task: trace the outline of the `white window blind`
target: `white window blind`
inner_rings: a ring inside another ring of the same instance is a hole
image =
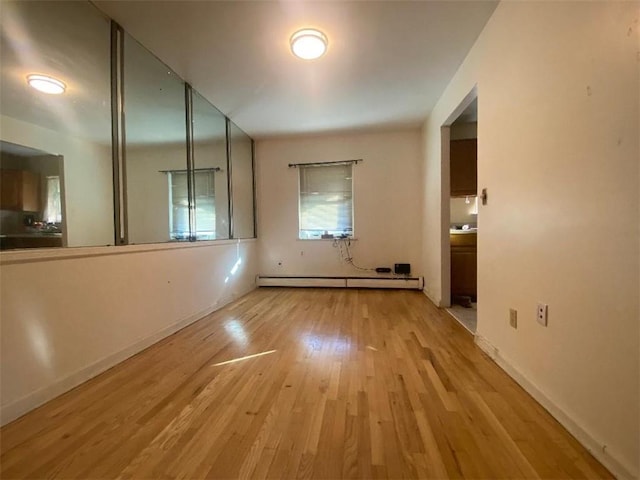
[[[215,239],[215,182],[214,171],[196,171],[195,176],[195,195],[196,199],[195,208],[196,237],[200,239]],[[170,238],[174,240],[183,240],[189,238],[189,214],[187,172],[169,172],[170,201]]]
[[[353,209],[352,194],[353,190],[352,171],[352,164],[345,164],[329,165],[299,166],[299,239],[321,238],[324,233],[336,236],[353,235]]]

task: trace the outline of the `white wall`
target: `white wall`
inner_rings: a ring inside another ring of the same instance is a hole
[[[2,140],[40,150],[64,157],[63,168],[63,182],[65,201],[65,223],[68,246],[88,246],[109,245],[114,243],[113,222],[113,201],[111,148],[88,140],[51,130],[5,116],[0,116],[0,136]]]
[[[5,423],[97,374],[167,335],[254,288],[257,265],[255,240],[225,241],[217,244],[108,247],[57,251],[61,255],[73,255],[69,258],[51,258],[47,261],[27,261],[33,256],[37,258],[46,252],[4,252],[0,258],[0,298],[2,362],[0,366],[1,406],[1,421]],[[235,274],[230,273],[239,258],[241,262]]]
[[[424,125],[425,178],[424,272],[428,293],[437,303],[442,299],[441,253],[442,174],[440,129],[465,96],[477,85],[478,99],[478,166],[479,188],[488,188],[489,203],[479,211],[478,256],[478,341],[488,349],[610,468],[621,476],[638,476],[639,462],[639,273],[638,213],[639,201],[639,43],[637,2],[502,2]],[[549,326],[545,328],[537,324],[534,315],[537,301],[549,304]],[[519,310],[518,330],[509,327],[508,308]]]
[[[422,214],[419,200],[422,194],[420,182],[420,134],[418,130],[385,133],[371,133],[264,140],[256,142],[258,206],[258,227],[261,274],[330,275],[343,275],[363,273],[340,261],[337,249],[332,247],[332,240],[298,240],[298,169],[288,167],[288,163],[303,163],[357,159],[364,160],[353,168],[354,188],[354,231],[357,241],[352,242],[352,251],[356,265],[371,268],[382,266],[393,267],[393,263],[411,263],[413,275],[421,275],[420,256]]]

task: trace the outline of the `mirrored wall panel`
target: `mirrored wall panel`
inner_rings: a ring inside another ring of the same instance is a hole
[[[39,247],[114,245],[118,234],[118,244],[131,244],[255,237],[253,159],[252,140],[174,72],[87,1],[24,1],[2,3],[0,59],[0,191],[0,249]],[[112,145],[112,126],[116,134],[116,149]],[[118,112],[113,123],[112,112]]]
[[[230,132],[231,171],[233,228],[233,238],[255,238],[254,203],[253,155],[252,139],[232,122],[229,122]]]
[[[185,84],[178,76],[130,36],[125,34],[124,45],[124,93],[126,141],[125,145],[127,214],[128,238],[130,244],[189,241],[189,208],[187,182],[185,99]]]
[[[201,240],[228,239],[230,234],[229,213],[228,178],[226,132],[226,120],[224,115],[199,94],[194,91],[192,99],[193,107],[193,132],[195,211],[195,238]]]
[[[111,139],[110,45],[110,21],[88,2],[58,1],[54,2],[3,2],[0,20],[1,35],[0,64],[1,85],[0,96],[0,159],[2,199],[0,207],[0,245],[2,249],[38,247],[114,245]]]

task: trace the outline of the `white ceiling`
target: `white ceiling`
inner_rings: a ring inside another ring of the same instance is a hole
[[[254,138],[282,135],[417,125],[424,120],[473,44],[497,5],[498,1],[318,1],[131,1],[93,0],[96,6],[119,23],[132,35],[199,91],[232,120]],[[297,29],[310,26],[320,28],[329,37],[329,49],[325,56],[315,61],[301,61],[290,53],[288,38]]]

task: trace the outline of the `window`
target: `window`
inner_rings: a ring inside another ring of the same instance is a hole
[[[62,219],[61,199],[60,180],[59,176],[46,176],[46,203],[43,218],[46,223],[55,224],[61,223]]]
[[[212,240],[216,238],[215,190],[215,179],[213,170],[195,172],[195,189],[196,193],[195,210],[196,238],[202,240]],[[169,219],[171,240],[189,240],[189,212],[187,172],[168,172],[170,199]]]
[[[332,235],[336,237],[353,235],[353,211],[352,194],[353,188],[352,163],[339,164],[299,166],[299,239],[313,239],[320,238],[324,235]]]

